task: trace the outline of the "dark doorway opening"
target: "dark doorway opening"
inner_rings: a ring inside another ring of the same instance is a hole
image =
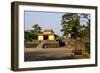
[[[48,40],[48,35],[44,35],[44,40]]]

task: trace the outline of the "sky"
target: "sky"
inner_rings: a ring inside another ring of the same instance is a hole
[[[66,14],[63,12],[47,12],[33,11],[24,11],[24,24],[25,30],[29,30],[33,28],[31,27],[34,26],[36,24],[38,24],[42,29],[43,32],[45,29],[53,29],[54,33],[57,35],[62,36],[63,34],[63,32],[61,32],[62,27],[61,24],[62,15]],[[80,21],[80,25],[84,25],[82,24],[86,25],[87,23],[86,24],[87,20],[86,18],[81,18]]]
[[[38,24],[42,29],[42,31],[46,29],[46,28],[51,29],[53,29],[54,33],[60,36],[62,36],[63,33],[60,31],[62,27],[61,24],[62,15],[65,14],[63,12],[57,13],[59,12],[55,13],[57,12],[44,12],[30,11],[26,11],[24,12],[25,18],[24,16],[25,22],[24,20],[25,24],[25,30],[30,30],[31,29],[33,25]]]

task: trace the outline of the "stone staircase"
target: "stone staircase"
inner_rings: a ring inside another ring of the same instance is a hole
[[[45,43],[47,42],[47,40],[43,40],[43,42],[42,40],[36,48],[42,48]]]

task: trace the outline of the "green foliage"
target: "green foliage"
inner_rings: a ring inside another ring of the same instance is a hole
[[[25,36],[24,34],[25,38],[25,42],[29,42],[27,41],[31,42],[33,40],[37,40],[38,34],[40,31],[41,33],[41,28],[38,24],[34,24],[36,25],[32,26],[33,30],[28,30],[24,31]]]
[[[74,38],[75,40],[76,37],[80,37],[81,38],[89,36],[89,34],[90,28],[89,30],[90,21],[88,17],[88,14],[83,14],[69,13],[65,13],[62,17],[62,23],[61,24],[63,28],[62,27],[61,32],[63,32],[63,35],[66,36],[70,34],[71,35],[70,38]],[[87,21],[87,26],[81,25],[80,24],[80,19],[85,18],[83,17],[87,18],[88,22]]]
[[[64,38],[63,36],[59,36],[61,37],[57,37],[59,38],[57,39],[61,41],[65,39]]]
[[[25,41],[33,41],[31,40],[36,39],[37,35],[38,34],[33,31],[25,31]]]
[[[36,24],[33,26],[32,27],[34,30],[34,32],[39,33],[41,31],[41,27],[37,24]]]
[[[68,36],[70,33],[70,37],[68,38],[71,38],[76,39],[77,37],[81,38],[82,41],[80,42],[83,42],[84,46],[86,52],[90,53],[90,41],[89,43],[90,37],[89,39],[90,35],[90,19],[89,14],[83,14],[69,13],[65,13],[62,17],[62,21],[61,24],[62,26],[61,33],[62,31],[64,36]],[[81,21],[79,21],[83,18],[87,19],[88,20],[84,22],[86,22],[86,25],[81,25]]]
[[[91,43],[87,42],[85,44],[85,51],[89,53],[90,53],[90,44]]]

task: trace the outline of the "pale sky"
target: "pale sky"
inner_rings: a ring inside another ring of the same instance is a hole
[[[27,30],[31,29],[31,28],[34,24],[38,24],[42,29],[42,31],[46,29],[47,28],[54,29],[52,30],[56,33],[54,34],[60,35],[64,34],[60,31],[62,27],[61,24],[61,20],[62,16],[64,13],[59,12],[61,13],[51,12],[44,12],[30,11],[25,11],[24,16],[25,14],[25,30]]]
[[[60,36],[64,35],[63,34],[60,30],[62,29],[61,23],[62,15],[66,14],[63,12],[47,12],[33,11],[24,11],[24,18],[25,26],[24,24],[25,30],[30,30],[31,29],[33,25],[38,24],[42,29],[42,31],[46,29],[46,28],[53,29],[54,33]],[[82,19],[81,22],[82,24],[86,24],[86,19]]]

